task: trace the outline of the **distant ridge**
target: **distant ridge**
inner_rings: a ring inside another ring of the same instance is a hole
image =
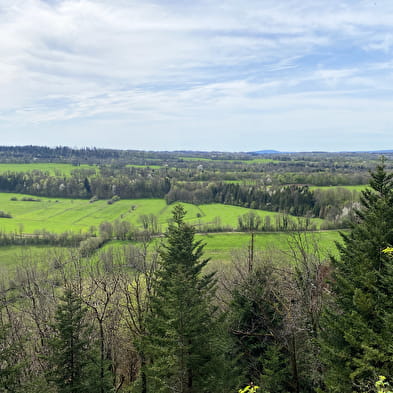
[[[281,153],[280,151],[274,150],[261,150],[257,151],[249,152],[252,154],[270,154]]]

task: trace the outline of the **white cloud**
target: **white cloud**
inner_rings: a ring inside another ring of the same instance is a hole
[[[376,113],[367,109],[373,102],[368,95],[384,106],[392,99],[392,71],[393,3],[389,1],[324,1],[320,0],[288,1],[259,0],[214,2],[200,0],[194,2],[162,1],[78,1],[0,0],[0,74],[0,117],[5,124],[22,134],[29,124],[44,129],[54,124],[62,129],[85,126],[86,133],[93,132],[103,118],[119,127],[119,135],[124,136],[124,130],[136,123],[147,129],[158,130],[160,123],[166,133],[179,137],[179,129],[203,122],[207,135],[218,127],[227,127],[233,131],[243,120],[252,134],[258,120],[284,133],[286,129],[307,129],[310,123],[315,129],[319,120],[339,130],[341,118],[349,130],[357,126],[379,124],[381,129],[389,128],[388,114],[384,114],[385,122],[380,122]],[[289,121],[271,120],[280,114]],[[227,123],[223,118],[232,119],[232,125]],[[0,135],[7,129],[0,125]],[[325,120],[324,107],[329,115]],[[352,127],[348,120],[353,115]]]

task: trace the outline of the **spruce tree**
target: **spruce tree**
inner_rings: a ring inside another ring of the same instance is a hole
[[[361,207],[356,214],[356,221],[352,226],[350,233],[343,236],[343,242],[339,247],[339,257],[333,259],[332,300],[323,318],[322,341],[323,359],[326,365],[325,376],[326,391],[339,392],[365,391],[373,385],[378,375],[393,376],[393,259],[382,252],[384,248],[393,244],[393,175],[386,173],[383,161],[371,175],[370,188],[362,193]]]
[[[173,222],[169,226],[166,236],[166,244],[160,254],[161,258],[161,267],[157,273],[154,286],[154,295],[151,300],[151,313],[147,320],[147,326],[149,334],[146,342],[147,350],[151,360],[148,370],[149,384],[149,392],[168,392],[191,393],[212,392],[221,387],[219,374],[223,371],[224,366],[220,357],[219,341],[216,334],[216,327],[213,315],[213,309],[210,303],[213,292],[214,282],[213,275],[202,275],[202,269],[207,263],[209,259],[202,259],[204,245],[194,239],[194,228],[184,222],[185,210],[178,204],[173,211]]]
[[[55,317],[54,330],[54,336],[50,342],[51,351],[51,355],[49,360],[52,367],[49,373],[51,380],[55,383],[58,393],[95,393],[101,391],[99,373],[98,356],[92,341],[92,330],[86,321],[86,316],[87,310],[83,305],[79,296],[70,289],[66,289],[64,296],[62,298],[62,303],[58,305]],[[110,391],[108,387],[105,391]]]

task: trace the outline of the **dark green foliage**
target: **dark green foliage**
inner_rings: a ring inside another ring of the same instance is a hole
[[[225,367],[215,325],[212,307],[210,303],[213,292],[214,281],[212,275],[202,276],[201,271],[208,261],[202,259],[203,249],[203,244],[194,240],[194,228],[184,223],[183,219],[185,212],[181,206],[176,206],[173,211],[173,222],[169,227],[166,236],[167,243],[161,253],[161,268],[157,274],[155,284],[155,294],[151,301],[151,314],[147,321],[149,336],[145,344],[151,359],[148,369],[149,385],[149,392],[170,392],[189,393],[212,392],[222,388],[222,380],[220,374],[225,373]]]
[[[52,354],[49,360],[52,367],[49,377],[57,387],[58,393],[96,393],[101,391],[106,392],[110,391],[109,382],[102,391],[102,382],[99,376],[99,370],[97,353],[92,342],[91,334],[92,330],[88,325],[86,321],[86,310],[83,306],[80,297],[75,294],[72,290],[67,289],[62,299],[63,303],[58,305],[55,317],[54,331],[55,335],[49,344],[51,349]]]
[[[179,201],[197,204],[210,203],[219,203],[263,210],[284,212],[297,216],[312,214],[314,210],[315,200],[313,193],[309,190],[308,186],[301,186],[295,185],[275,187],[269,187],[258,185],[239,184],[218,182],[212,183],[183,182],[174,184],[166,195],[165,198],[168,203]]]
[[[334,269],[332,289],[333,293],[332,303],[326,311],[323,321],[322,339],[324,358],[326,364],[325,379],[327,391],[338,392],[364,391],[372,385],[378,375],[393,375],[393,261],[392,257],[384,254],[382,250],[393,243],[393,176],[386,173],[382,163],[372,175],[370,183],[371,189],[362,193],[361,208],[357,213],[357,221],[353,226],[350,234],[343,237],[343,245],[339,246],[340,257],[332,260]]]
[[[282,331],[284,327],[282,305],[275,292],[277,280],[270,265],[262,265],[242,279],[234,288],[232,292],[232,301],[230,309],[231,331],[233,338],[233,344],[234,356],[237,360],[237,368],[242,377],[242,385],[252,382],[263,385],[264,390],[271,392],[288,392],[291,379],[289,365],[289,353],[282,341]]]

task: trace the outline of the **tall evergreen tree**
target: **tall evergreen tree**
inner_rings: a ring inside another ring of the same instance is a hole
[[[164,392],[197,393],[212,392],[221,387],[219,374],[223,369],[223,365],[217,338],[212,306],[210,302],[213,293],[214,281],[213,275],[202,275],[202,269],[207,263],[209,259],[202,259],[204,245],[199,241],[194,241],[194,228],[186,224],[183,220],[186,211],[178,204],[173,211],[173,222],[169,226],[166,236],[166,244],[161,252],[161,267],[157,273],[155,283],[155,294],[151,300],[151,314],[147,321],[149,336],[147,340],[147,347],[152,361],[148,370],[149,382],[149,392]]]
[[[74,293],[71,289],[67,289],[56,311],[54,327],[55,335],[51,341],[50,344],[52,354],[49,360],[52,367],[50,372],[51,378],[57,387],[58,393],[95,393],[101,391],[99,372],[98,357],[93,344],[91,334],[92,330],[86,322],[86,316],[87,310],[83,305],[79,296]],[[104,391],[109,392],[109,385]]]
[[[332,260],[333,267],[332,300],[323,319],[322,342],[324,360],[326,365],[325,378],[326,390],[332,392],[341,392],[364,391],[373,384],[378,375],[393,376],[393,259],[382,252],[385,247],[393,244],[393,175],[386,173],[383,162],[371,175],[370,188],[363,192],[361,200],[361,207],[357,213],[357,219],[348,235],[343,235],[343,244],[339,245],[339,257]]]

